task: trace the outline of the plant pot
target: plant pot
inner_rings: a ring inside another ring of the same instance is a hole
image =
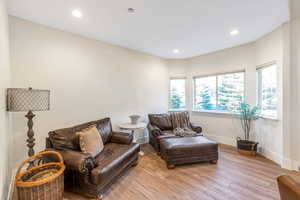
[[[238,152],[241,154],[249,156],[256,156],[258,143],[256,142],[245,140],[237,140],[237,144]]]

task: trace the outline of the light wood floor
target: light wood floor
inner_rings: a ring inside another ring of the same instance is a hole
[[[222,146],[220,150],[220,159],[217,165],[213,165],[208,163],[203,163],[191,165],[179,166],[172,170],[167,170],[163,160],[155,154],[150,145],[145,145],[143,149],[145,153],[141,158],[138,166],[129,170],[108,192],[103,200],[198,200],[258,200],[279,199],[279,196],[276,181],[276,177],[282,174],[290,174],[298,177],[298,173],[286,171],[282,169],[278,166],[270,161],[261,157],[247,157],[239,155],[236,151],[231,148]],[[66,199],[75,200],[84,200],[85,198],[68,193],[66,193]]]
[[[179,166],[172,170],[168,170],[164,162],[153,150],[148,144],[142,148],[146,155],[141,156],[138,166],[131,169],[117,182],[112,187],[105,196],[103,200],[268,200],[279,199],[279,196],[276,181],[276,177],[282,174],[289,174],[299,179],[299,173],[284,170],[267,159],[260,157],[246,157],[238,154],[234,149],[222,146],[220,149],[220,158],[218,164],[214,165],[207,163],[202,163],[190,165]],[[65,193],[65,200],[86,200],[86,198],[70,193]]]

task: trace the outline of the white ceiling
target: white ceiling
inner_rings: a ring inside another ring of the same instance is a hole
[[[166,58],[187,58],[235,46],[253,41],[270,32],[283,23],[288,21],[289,17],[288,6],[288,0],[8,0],[9,14],[15,16],[52,27],[86,36],[110,43],[144,52]],[[78,19],[72,17],[71,13],[73,9],[77,9],[81,10],[83,14],[83,19]],[[238,28],[240,32],[239,36],[231,37],[229,33],[233,28]],[[136,8],[136,12],[131,14],[126,10],[130,7]],[[179,49],[180,53],[175,55],[172,51],[174,49]]]

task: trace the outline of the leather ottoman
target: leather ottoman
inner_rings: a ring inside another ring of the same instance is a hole
[[[160,141],[161,156],[166,162],[169,169],[175,168],[175,165],[203,162],[208,161],[216,165],[218,158],[218,143],[215,142],[203,136],[197,136],[195,137],[191,137],[169,138],[165,138]]]

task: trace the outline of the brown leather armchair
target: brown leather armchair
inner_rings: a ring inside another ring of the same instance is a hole
[[[112,131],[111,123],[109,118],[90,122],[76,126],[57,130],[49,132],[49,136],[46,140],[46,145],[47,149],[51,148],[60,153],[63,157],[67,168],[65,174],[65,188],[88,197],[95,198],[100,198],[113,182],[117,180],[118,178],[126,169],[136,165],[138,161],[138,154],[140,150],[140,144],[132,143],[133,139],[133,135],[129,133],[121,133]],[[97,156],[95,158],[88,154],[86,154],[80,151],[78,135],[75,133],[91,125],[96,125],[96,126],[100,133],[104,144],[104,150]]]
[[[149,122],[147,126],[149,133],[149,142],[157,152],[160,152],[160,145],[159,141],[164,138],[168,138],[177,137],[173,132],[174,128],[171,119],[170,114],[166,113],[164,114],[150,114],[148,115],[149,119]],[[194,131],[200,135],[202,135],[202,127],[193,125],[190,121],[189,123],[189,127]]]
[[[285,175],[281,176],[280,175],[277,179],[279,190],[281,198],[281,200],[300,200],[300,184],[293,179],[289,176]]]

